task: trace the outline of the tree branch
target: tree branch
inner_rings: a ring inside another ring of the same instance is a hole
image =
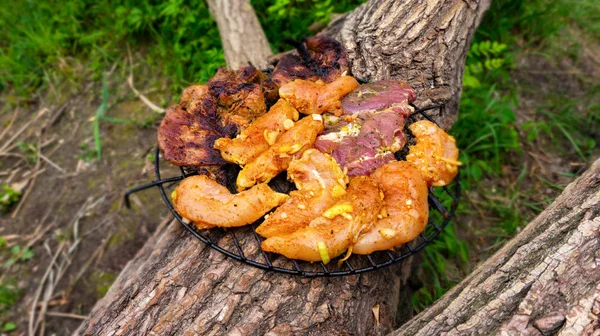
[[[266,60],[272,53],[267,39],[262,29],[255,13],[248,0],[207,0],[212,17],[216,20],[218,27],[228,67],[232,69],[236,69],[245,66],[249,63],[260,69],[266,67],[267,63]]]

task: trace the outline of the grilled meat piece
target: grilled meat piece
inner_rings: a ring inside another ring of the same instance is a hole
[[[384,195],[385,209],[371,229],[360,236],[353,248],[353,253],[360,254],[369,254],[375,251],[390,249],[412,240],[423,231],[427,222],[429,209],[427,197],[428,193],[427,186],[418,169],[411,163],[404,161],[388,163],[377,169],[370,177],[377,182]]]
[[[403,114],[404,117],[408,117],[412,113],[412,109],[408,104],[416,101],[416,94],[413,88],[404,82],[392,80],[383,80],[375,82],[360,85],[356,90],[346,96],[342,101],[342,107],[345,114],[353,115],[382,110],[390,107],[399,109],[399,113]]]
[[[226,161],[244,165],[253,160],[259,155],[273,145],[280,135],[293,126],[299,117],[299,112],[285,100],[281,99],[267,113],[258,118],[239,134],[235,139],[227,138],[221,138],[215,141],[214,148],[220,150],[222,156]]]
[[[228,189],[206,176],[198,175],[185,178],[178,186],[172,194],[174,207],[183,217],[194,222],[198,228],[209,228],[214,226],[223,227],[236,227],[252,223],[260,218],[271,209],[286,201],[290,197],[285,194],[275,192],[267,184],[259,184],[248,190],[235,194],[231,194]]]
[[[219,152],[213,148],[214,141],[219,138],[233,136],[235,132],[235,125],[223,125],[219,116],[215,99],[209,92],[205,85],[199,85],[188,88],[182,97],[182,104],[174,105],[169,108],[158,129],[158,145],[166,160],[178,166],[219,166],[226,163],[222,158]]]
[[[409,147],[409,153],[406,158],[406,160],[413,163],[419,170],[429,186],[444,186],[451,182],[456,176],[458,172],[458,166],[462,164],[458,161],[459,152],[456,146],[455,139],[435,124],[427,120],[422,120],[408,126],[416,139],[416,145]]]
[[[342,114],[341,98],[354,90],[359,85],[354,77],[348,76],[341,76],[332,82],[327,84],[320,80],[315,82],[298,79],[286,84],[279,89],[280,97],[289,101],[300,112],[306,114],[317,114],[330,113],[338,116]]]
[[[413,109],[409,104],[416,99],[415,91],[403,82],[387,80],[378,82],[360,85],[357,89],[343,98],[341,103],[344,114],[340,117],[325,116],[325,122],[326,126],[323,134],[318,137],[314,147],[325,153],[331,154],[342,167],[347,168],[349,176],[368,175],[383,165],[395,159],[394,153],[402,148],[405,143],[405,136],[403,130],[406,118],[412,113]]]
[[[248,66],[235,71],[230,71],[224,68],[220,68],[212,79],[207,82],[208,90],[216,99],[221,115],[223,125],[232,123],[236,125],[241,129],[245,128],[251,122],[262,115],[266,113],[266,106],[263,91],[260,84],[265,75],[252,66]]]
[[[260,154],[256,159],[249,163],[240,171],[236,182],[239,190],[247,189],[257,183],[268,182],[278,174],[287,169],[292,160],[301,156],[304,151],[312,147],[317,136],[323,129],[323,123],[321,115],[311,115],[299,120],[293,127],[280,136],[276,142],[266,151]]]
[[[273,71],[271,81],[280,87],[296,79],[300,79],[312,81],[322,80],[328,84],[339,77],[345,72],[349,71],[347,56],[343,47],[339,42],[332,38],[325,36],[315,36],[304,39],[306,47],[299,45],[299,55],[290,53],[282,57]]]
[[[400,149],[404,145],[405,137],[402,131],[405,121],[402,116],[392,111],[381,111],[366,119],[357,118],[354,122],[348,124],[339,131],[320,136],[315,144],[315,148],[332,155],[348,172],[349,176],[368,175],[384,164],[395,159],[394,152]]]
[[[214,77],[205,85],[192,85],[184,90],[179,105],[170,106],[158,130],[158,143],[166,160],[178,166],[195,166],[200,170],[206,168],[214,170],[206,166],[220,166],[226,163],[213,145],[216,139],[234,137],[238,130],[242,130],[252,121],[267,112],[260,82],[264,79],[264,75],[254,67],[246,67],[236,71],[230,71],[223,68],[219,69]]]
[[[309,225],[290,234],[273,236],[263,241],[261,245],[264,251],[279,253],[291,259],[298,259],[312,262],[319,261],[326,263],[331,259],[341,254],[352,245],[360,234],[368,231],[376,220],[383,205],[383,201],[377,184],[368,176],[360,176],[352,179],[344,196],[340,197],[336,203],[319,217],[315,218]]]
[[[336,202],[336,199],[344,195],[348,178],[342,171],[337,163],[331,156],[322,153],[315,149],[306,150],[301,158],[291,161],[288,170],[288,176],[295,184],[298,190],[290,192],[291,197],[271,214],[265,220],[255,231],[266,238],[277,235],[289,234],[308,225],[314,219],[319,216]]]

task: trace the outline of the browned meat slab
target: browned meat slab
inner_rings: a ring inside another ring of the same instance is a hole
[[[207,82],[208,90],[215,98],[221,113],[221,118],[223,125],[232,123],[243,129],[251,122],[262,115],[266,113],[266,106],[263,92],[260,82],[264,75],[254,67],[248,66],[235,71],[231,71],[224,68],[220,68],[212,79]]]
[[[387,80],[378,82],[360,85],[357,89],[342,99],[342,109],[345,114],[340,117],[329,116],[325,118],[326,127],[324,133],[318,137],[314,147],[325,153],[331,154],[342,167],[348,169],[348,176],[368,175],[383,165],[394,160],[394,153],[402,148],[405,143],[405,136],[403,130],[406,118],[411,114],[413,110],[409,103],[415,100],[416,96],[413,89],[403,82]]]
[[[296,79],[300,79],[312,81],[322,80],[327,83],[333,81],[349,70],[347,56],[343,47],[339,42],[332,38],[324,36],[315,36],[305,39],[306,51],[303,55],[289,54],[282,57],[279,61],[273,72],[271,80],[279,87]]]
[[[217,150],[213,149],[213,144],[216,139],[233,135],[236,128],[230,125],[223,126],[217,110],[217,105],[214,97],[208,93],[207,86],[199,85],[187,89],[182,98],[182,104],[173,105],[167,111],[158,130],[158,144],[166,160],[178,166],[207,166],[222,165],[226,163]]]

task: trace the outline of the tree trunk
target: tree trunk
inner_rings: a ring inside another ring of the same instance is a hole
[[[398,304],[403,290],[411,261],[369,273],[341,278],[311,279],[266,272],[235,261],[202,244],[173,222],[155,234],[133,260],[127,265],[104,298],[94,307],[89,318],[80,329],[83,334],[121,335],[140,334],[269,334],[273,335],[304,334],[348,334],[359,335],[388,333],[397,325]],[[491,0],[451,2],[442,0],[416,1],[390,1],[372,0],[341,20],[337,20],[328,33],[337,35],[348,50],[354,74],[368,80],[391,78],[406,80],[417,89],[421,104],[432,102],[451,103],[446,115],[439,116],[444,125],[449,126],[455,118],[464,60],[470,40]],[[379,326],[371,309],[379,305]],[[217,13],[216,18],[221,30],[221,22]],[[221,31],[222,38],[231,36]],[[245,15],[243,10],[234,15]],[[410,297],[403,295],[404,303]],[[246,22],[246,18],[235,21]]]
[[[445,333],[449,335],[487,335],[499,333],[511,335],[598,335],[600,328],[600,158],[586,173],[568,186],[552,204],[500,250],[469,276],[429,308],[396,331],[392,335],[435,335]]]
[[[391,78],[404,80],[417,91],[417,106],[425,106],[434,103],[446,103],[445,114],[434,117],[446,130],[456,121],[466,55],[473,35],[491,1],[487,0],[443,1],[398,1],[372,0],[332,23],[324,33],[334,36],[343,43],[349,56],[353,75],[361,79],[370,81]]]
[[[206,0],[212,16],[217,23],[224,51],[225,57],[228,67],[235,69],[251,64],[258,68],[265,68],[267,64],[266,60],[272,53],[268,41],[252,8],[248,0]]]

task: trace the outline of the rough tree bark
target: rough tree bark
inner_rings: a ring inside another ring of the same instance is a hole
[[[392,78],[402,79],[415,88],[418,93],[417,106],[425,106],[434,103],[442,103],[446,105],[445,114],[437,116],[436,120],[447,130],[455,121],[457,116],[465,60],[471,38],[491,0],[435,1],[398,1],[372,0],[333,22],[324,33],[335,37],[344,44],[352,63],[352,72],[354,76],[369,81]]]
[[[509,335],[599,335],[600,329],[600,158],[586,173],[569,185],[553,203],[491,258],[436,303],[396,331],[393,335],[433,335],[445,333],[449,335],[487,335],[499,333]]]
[[[268,41],[252,8],[248,0],[207,0],[208,5],[212,16],[217,23],[223,46],[225,57],[228,67],[236,69],[249,64],[250,63],[259,68],[265,68],[267,64],[266,60],[272,53]]]
[[[404,287],[401,268],[410,268],[410,262],[367,274],[342,278],[308,279],[265,272],[227,258],[199,242],[178,225],[170,225],[158,231],[122,272],[104,298],[99,301],[80,330],[84,334],[120,335],[145,334],[258,334],[285,335],[293,333],[332,334],[381,334],[394,330],[400,291]],[[471,1],[430,0],[426,1],[393,1],[371,0],[333,26],[327,33],[337,35],[348,50],[354,74],[365,79],[396,78],[406,80],[416,88],[422,104],[433,102],[448,102],[451,108],[439,119],[448,127],[455,118],[465,55],[471,38],[491,0]],[[376,325],[371,309],[379,304],[380,327]]]

